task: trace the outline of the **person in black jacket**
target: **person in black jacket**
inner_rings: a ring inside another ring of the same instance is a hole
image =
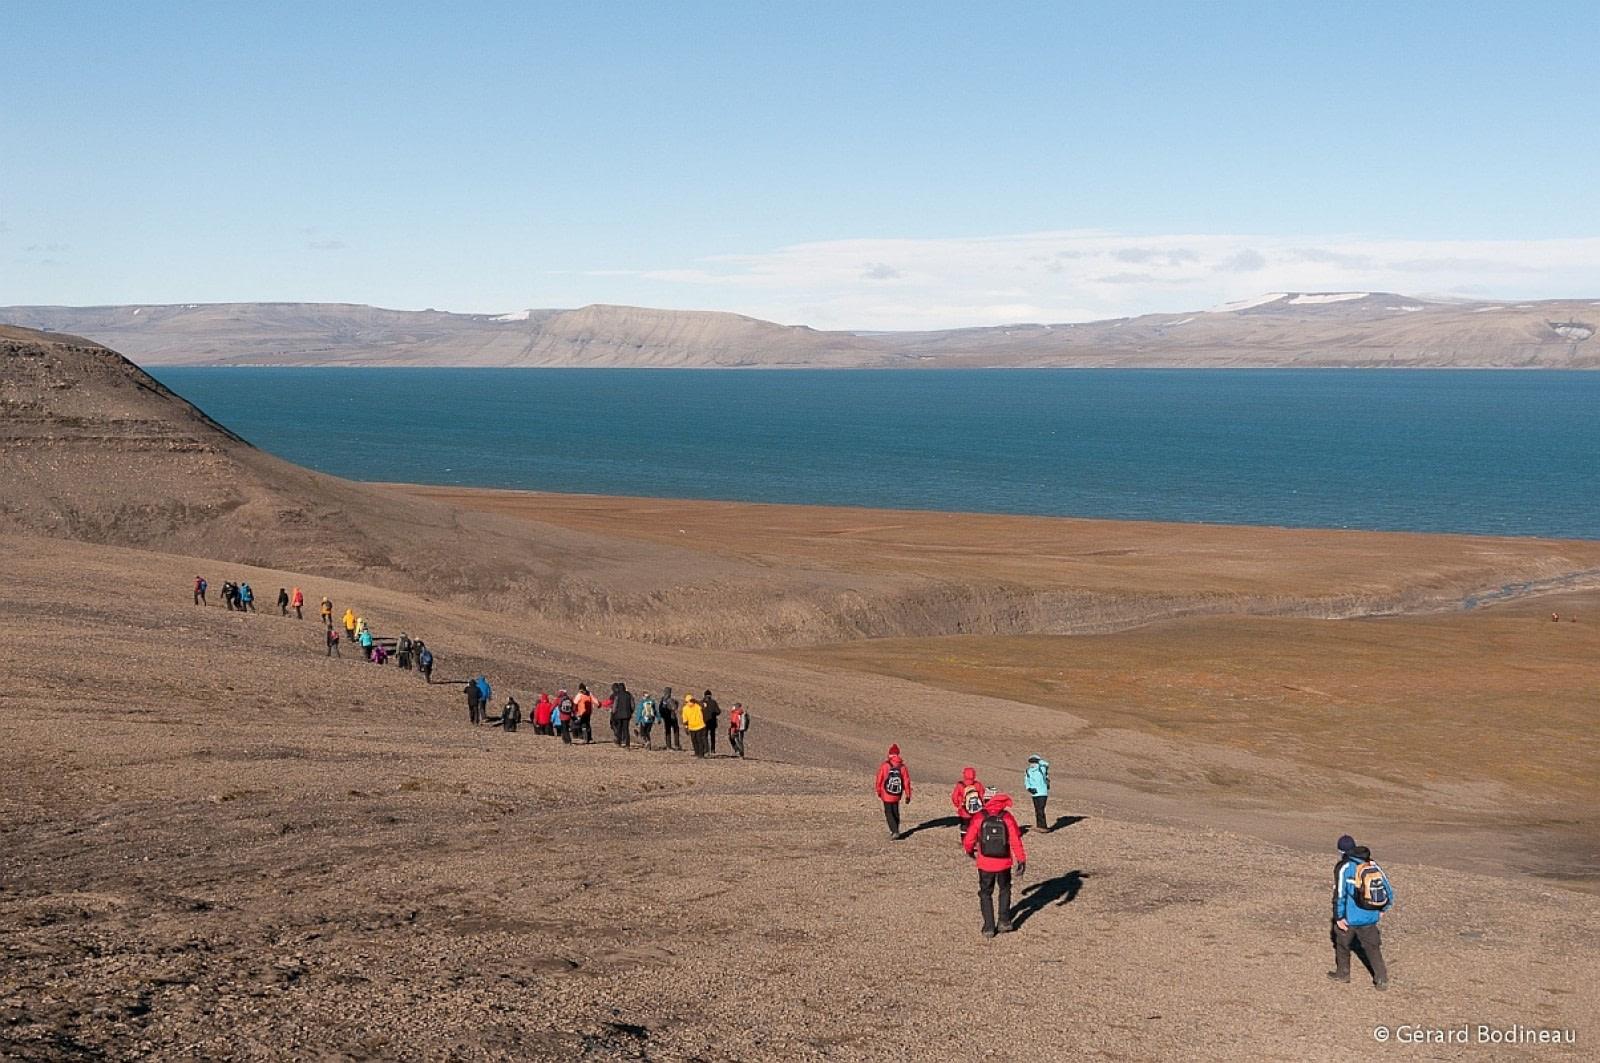
[[[707,690],[702,701],[709,744],[709,753],[716,754],[716,739],[720,714],[720,707],[714,698],[711,691]]]
[[[678,713],[679,704],[672,694],[672,687],[665,687],[657,705],[658,718],[662,721],[665,749],[682,751],[680,722]]]
[[[482,694],[476,680],[466,682],[464,689],[468,709],[469,723],[475,725],[479,723],[482,713]]]
[[[634,698],[622,682],[614,682],[612,689],[610,723],[613,733],[615,744],[620,747],[631,748],[631,723],[634,711]]]

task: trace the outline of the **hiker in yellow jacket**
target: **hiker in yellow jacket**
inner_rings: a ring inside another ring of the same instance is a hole
[[[347,639],[353,641],[356,636],[356,617],[352,609],[347,607],[342,619],[343,625],[347,634]]]
[[[689,735],[693,752],[696,757],[706,757],[709,752],[709,738],[706,721],[702,704],[692,694],[685,697],[680,712],[680,718],[683,728]]]

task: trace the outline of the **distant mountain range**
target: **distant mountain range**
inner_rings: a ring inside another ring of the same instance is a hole
[[[942,367],[1435,367],[1600,369],[1600,301],[1474,302],[1425,299],[1386,293],[1274,293],[1208,310],[1073,324],[1029,324],[923,332],[845,332],[782,325],[728,313],[593,305],[573,310],[525,310],[499,315],[390,310],[355,304],[297,303],[178,304],[80,307],[0,306],[0,322],[88,337],[146,365],[843,368]]]

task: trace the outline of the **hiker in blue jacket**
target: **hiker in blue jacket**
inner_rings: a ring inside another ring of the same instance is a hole
[[[1048,833],[1049,829],[1046,814],[1046,804],[1049,794],[1049,762],[1036,754],[1030,756],[1024,775],[1024,787],[1031,794],[1037,830]]]
[[[473,681],[479,692],[479,713],[477,719],[473,722],[482,723],[486,718],[486,714],[491,702],[491,689],[490,685],[484,676],[480,675]]]
[[[1371,970],[1374,987],[1380,991],[1388,988],[1387,968],[1382,956],[1379,924],[1382,913],[1392,907],[1395,895],[1386,875],[1371,858],[1370,850],[1345,834],[1338,841],[1340,857],[1336,870],[1333,898],[1333,941],[1335,953],[1335,969],[1327,974],[1331,980],[1349,983],[1352,941],[1358,944]]]

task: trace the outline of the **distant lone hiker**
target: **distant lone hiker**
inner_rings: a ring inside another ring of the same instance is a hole
[[[891,840],[897,840],[901,837],[900,824],[900,807],[902,802],[909,806],[912,795],[912,785],[908,768],[902,758],[897,744],[892,744],[888,750],[886,758],[879,768],[876,779],[876,792],[883,805],[884,814]]]
[[[1049,832],[1046,808],[1049,792],[1049,762],[1036,754],[1030,756],[1024,774],[1024,784],[1032,799],[1036,828],[1042,832]]]
[[[1010,902],[1013,864],[1020,879],[1026,872],[1026,856],[1019,827],[1009,810],[1013,800],[1001,792],[988,799],[982,811],[969,825],[963,843],[965,852],[976,859],[979,875],[979,892],[984,938],[993,938],[997,932],[1006,933],[1012,930]],[[997,928],[993,894],[999,886],[999,919]]]
[[[194,597],[194,604],[200,606],[206,606],[206,595],[208,587],[207,581],[201,576],[197,575],[195,578],[193,591]]]
[[[1337,866],[1333,902],[1335,967],[1327,976],[1337,982],[1349,982],[1352,942],[1359,948],[1371,970],[1374,987],[1380,991],[1388,989],[1388,973],[1382,954],[1379,924],[1382,913],[1392,907],[1394,894],[1386,875],[1372,859],[1369,848],[1357,845],[1347,834],[1339,839],[1340,859]]]

